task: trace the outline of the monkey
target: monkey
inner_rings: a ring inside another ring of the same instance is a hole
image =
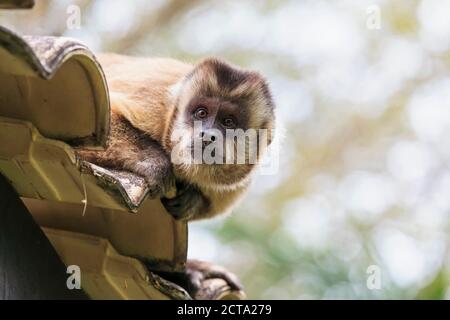
[[[166,210],[176,219],[199,220],[230,212],[233,206],[242,198],[249,186],[252,176],[274,137],[275,127],[275,106],[267,81],[256,71],[246,70],[214,57],[206,58],[195,64],[191,64],[172,59],[160,58],[131,57],[115,54],[103,54],[96,56],[104,71],[110,96],[110,131],[108,145],[104,151],[76,149],[77,156],[83,160],[107,168],[130,171],[145,178],[148,185],[150,197],[159,198]],[[200,290],[200,281],[212,277],[222,277],[234,290],[241,290],[242,286],[233,274],[217,266],[194,260],[188,261],[185,272],[179,275],[180,282],[188,283],[192,297]],[[249,152],[250,146],[256,142],[244,136],[244,162],[238,163],[239,140],[227,139],[227,132],[246,131],[253,130],[264,133],[256,136],[257,152]],[[208,148],[212,149],[211,156],[218,161],[210,163],[194,160],[201,160]],[[194,154],[200,149],[200,159]],[[195,148],[196,141],[200,141],[199,148]],[[210,148],[214,145],[224,148]],[[175,189],[175,194],[169,195]]]
[[[97,57],[104,70],[111,100],[111,129],[108,146],[105,151],[77,150],[78,155],[84,160],[108,168],[126,170],[144,177],[149,187],[150,197],[160,197],[165,209],[177,219],[198,220],[229,212],[234,204],[245,194],[259,160],[267,149],[263,143],[257,153],[255,163],[249,163],[249,152],[245,149],[245,162],[240,164],[224,162],[208,164],[185,161],[177,164],[173,162],[175,146],[180,155],[179,160],[192,156],[193,139],[202,137],[201,150],[205,150],[221,134],[238,129],[266,130],[257,142],[266,138],[268,147],[272,141],[275,128],[275,106],[266,80],[257,72],[242,69],[217,58],[207,58],[194,65],[172,59],[131,57],[115,54],[102,54]],[[224,149],[233,149],[230,154],[236,155],[236,141],[223,141]],[[200,124],[199,137],[194,137],[194,121]],[[177,190],[174,197],[165,197],[171,190]],[[173,138],[174,131],[179,133],[182,141]],[[225,151],[218,158],[225,157]],[[249,143],[246,139],[246,149]]]

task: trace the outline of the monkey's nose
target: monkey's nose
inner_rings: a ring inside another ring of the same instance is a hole
[[[202,139],[203,146],[207,146],[208,145],[212,142],[216,140],[216,137],[214,133],[209,131],[202,131],[200,135]]]

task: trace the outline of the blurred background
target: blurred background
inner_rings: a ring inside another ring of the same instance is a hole
[[[259,70],[269,80],[285,131],[279,155],[279,169],[275,174],[258,176],[249,194],[231,216],[190,224],[189,256],[221,264],[237,274],[245,285],[249,299],[337,299],[398,298],[450,299],[450,251],[449,247],[450,173],[450,1],[426,0],[367,1],[363,0],[326,1],[322,0],[217,1],[195,0],[123,1],[119,0],[75,1],[38,1],[33,10],[0,12],[0,23],[22,34],[69,36],[85,42],[94,52],[109,51],[133,55],[166,56],[193,62],[210,55],[219,56],[242,66]],[[370,285],[374,269],[380,284]]]

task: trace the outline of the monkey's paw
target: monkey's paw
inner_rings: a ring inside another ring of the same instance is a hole
[[[166,174],[168,175],[161,176],[149,175],[145,176],[146,181],[149,188],[149,195],[152,199],[153,198],[161,197],[167,194],[174,189],[175,189],[175,179],[172,174]]]
[[[224,268],[220,266],[212,264],[208,262],[196,260],[188,260],[186,266],[185,274],[187,278],[187,288],[189,293],[194,297],[201,296],[201,292],[200,292],[203,288],[203,281],[210,279],[216,279],[218,278],[224,280],[230,288],[232,290],[240,291],[243,290],[243,286],[240,281],[236,275],[228,271]]]
[[[155,167],[154,163],[150,161],[141,161],[133,165],[133,171],[141,176],[146,180],[149,191],[148,190],[149,197],[154,198],[161,197],[165,195],[175,188],[175,178],[170,167]]]
[[[178,182],[177,185],[177,189],[175,197],[171,198],[162,197],[161,200],[162,203],[166,209],[175,219],[180,220],[188,220],[197,215],[202,213],[206,209],[208,205],[207,201],[200,191],[194,186],[186,183]]]

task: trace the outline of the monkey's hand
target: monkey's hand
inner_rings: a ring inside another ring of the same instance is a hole
[[[136,129],[121,117],[113,113],[111,115],[111,130],[110,139],[106,150],[95,150],[77,149],[77,154],[82,160],[90,162],[105,168],[132,172],[142,177],[146,180],[149,190],[148,192],[150,197],[154,198],[163,196],[173,189],[175,189],[175,180],[170,159],[159,143]]]
[[[145,178],[149,189],[149,196],[152,198],[160,197],[165,195],[171,191],[175,189],[175,178],[172,172],[170,165],[162,164],[157,163],[153,157],[147,160],[143,160],[133,163],[128,166],[129,170],[130,170]]]
[[[186,266],[185,274],[186,278],[188,292],[195,298],[201,296],[201,290],[203,290],[203,283],[205,280],[218,278],[224,280],[230,288],[232,290],[240,291],[243,290],[243,286],[240,281],[236,275],[228,271],[224,268],[220,266],[209,263],[204,261],[196,260],[188,260]]]
[[[176,182],[176,189],[177,189],[175,197],[171,198],[162,197],[161,200],[162,203],[166,209],[175,219],[184,220],[188,220],[194,217],[194,215],[199,215],[206,211],[209,205],[209,202],[199,189],[193,185],[182,182]]]

